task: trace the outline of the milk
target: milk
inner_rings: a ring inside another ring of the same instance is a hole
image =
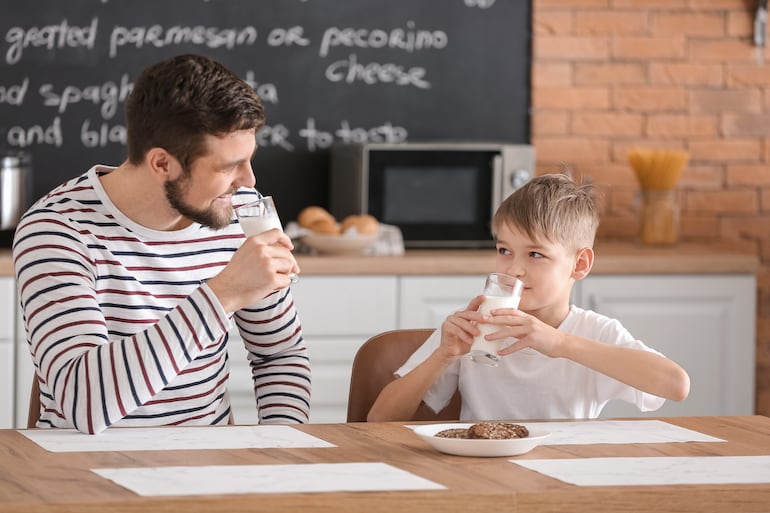
[[[479,336],[475,337],[469,354],[473,361],[493,366],[496,366],[499,359],[497,353],[501,347],[503,340],[486,340],[484,336],[500,330],[503,326],[490,324],[478,324],[477,327],[481,333]],[[504,308],[518,308],[520,301],[520,296],[516,295],[512,296],[486,296],[484,301],[479,308],[479,312],[485,315],[490,315],[492,310]]]
[[[281,223],[279,217],[267,215],[266,216],[244,217],[239,218],[240,223],[243,231],[247,236],[255,235],[266,231],[275,228],[282,230]]]

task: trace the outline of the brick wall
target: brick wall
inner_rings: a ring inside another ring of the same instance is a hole
[[[590,176],[604,197],[600,239],[633,240],[638,227],[639,188],[625,155],[634,146],[685,149],[692,155],[677,190],[681,209],[681,241],[732,241],[759,254],[757,330],[757,414],[770,415],[770,167],[770,47],[758,48],[753,45],[754,0],[533,0],[532,141],[538,151],[538,173],[556,171],[564,160],[580,175]]]

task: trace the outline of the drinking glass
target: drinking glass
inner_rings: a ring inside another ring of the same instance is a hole
[[[255,201],[241,206],[236,209],[236,214],[242,229],[247,237],[261,233],[276,228],[283,231],[282,226],[273,198],[270,196],[264,196]],[[298,283],[298,276],[294,273],[290,273],[289,277],[292,283]]]
[[[486,276],[484,291],[485,298],[478,311],[485,315],[489,315],[492,310],[503,308],[517,308],[520,302],[523,284],[520,280],[512,276],[500,273],[492,273]],[[499,360],[497,353],[501,347],[503,340],[488,341],[484,336],[497,331],[502,327],[497,325],[479,323],[477,326],[481,332],[474,340],[469,353],[470,359],[475,362],[494,367],[498,366]]]

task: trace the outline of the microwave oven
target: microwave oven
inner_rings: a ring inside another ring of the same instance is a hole
[[[339,219],[352,214],[371,214],[380,222],[400,227],[406,248],[475,248],[492,247],[491,219],[500,202],[534,175],[535,153],[531,145],[477,142],[412,142],[406,143],[336,143],[330,150],[330,211]]]

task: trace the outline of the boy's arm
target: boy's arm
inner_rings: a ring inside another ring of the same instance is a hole
[[[686,371],[673,361],[656,353],[639,349],[612,345],[568,334],[558,333],[563,339],[559,345],[561,356],[599,372],[641,391],[670,400],[683,401],[689,394],[690,380]]]
[[[391,421],[412,419],[428,390],[438,379],[446,368],[459,357],[467,353],[475,335],[480,334],[475,325],[483,317],[476,311],[483,300],[483,296],[479,296],[471,300],[465,310],[453,313],[441,324],[441,343],[426,359],[405,375],[393,381],[384,387],[369,412],[367,421]]]
[[[404,376],[396,379],[383,388],[369,412],[366,421],[375,422],[410,420],[414,415],[428,390],[439,377],[444,370],[455,358],[442,356],[441,348],[437,348],[428,358]]]
[[[518,310],[499,310],[502,315],[494,315],[490,322],[501,325],[501,330],[489,336],[490,340],[511,337],[518,338],[517,342],[501,350],[499,354],[503,356],[529,347],[547,356],[555,358],[566,358],[646,393],[667,399],[678,401],[684,400],[689,395],[690,381],[687,372],[673,361],[657,353],[640,349],[609,344],[562,332],[532,316]]]

